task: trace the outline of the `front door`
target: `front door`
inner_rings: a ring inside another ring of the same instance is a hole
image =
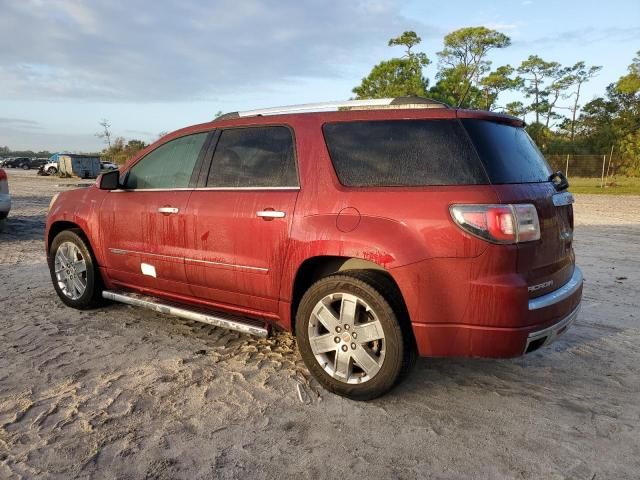
[[[204,188],[195,190],[190,197],[187,214],[188,252],[185,259],[186,275],[195,296],[224,307],[254,310],[271,313],[277,313],[282,268],[287,249],[290,229],[299,188],[292,132],[287,126],[261,126],[248,128],[226,129],[221,132],[210,163],[209,171]]]
[[[185,214],[195,178],[194,171],[199,168],[208,134],[204,132],[177,138],[158,147],[134,164],[124,175],[123,189],[109,192],[100,208],[100,223],[109,278],[117,284],[131,288],[185,295],[189,295],[184,266],[184,252],[186,245]]]

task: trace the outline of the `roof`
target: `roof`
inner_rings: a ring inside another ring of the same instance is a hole
[[[392,98],[333,101],[292,105],[226,113],[217,117],[215,120],[223,120],[246,117],[301,113],[324,112],[329,111],[395,109],[450,108],[447,104],[431,99],[413,96]]]

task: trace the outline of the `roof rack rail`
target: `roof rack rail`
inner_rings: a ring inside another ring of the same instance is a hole
[[[269,108],[226,113],[214,119],[219,120],[244,117],[276,115],[292,113],[303,113],[342,110],[390,109],[407,108],[450,108],[447,104],[435,100],[422,97],[412,96],[407,97],[338,101],[302,104]]]

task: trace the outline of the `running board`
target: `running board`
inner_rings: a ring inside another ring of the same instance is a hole
[[[230,314],[219,312],[212,312],[195,307],[191,307],[155,297],[146,296],[130,292],[114,291],[105,290],[102,294],[103,298],[114,301],[134,306],[146,308],[157,312],[232,330],[264,338],[268,336],[269,330],[265,328],[265,324],[257,320]]]

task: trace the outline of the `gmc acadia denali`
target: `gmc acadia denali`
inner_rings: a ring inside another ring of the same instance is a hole
[[[54,288],[67,306],[86,310],[107,299],[265,337],[273,327],[294,332],[305,365],[327,390],[361,401],[384,394],[410,369],[417,356],[512,357],[531,352],[556,339],[577,316],[582,294],[582,275],[574,260],[572,199],[565,177],[551,170],[517,118],[488,112],[459,110],[424,98],[399,98],[304,105],[226,114],[213,121],[173,132],[149,146],[120,170],[103,174],[92,187],[61,193],[51,201],[46,230],[46,250]]]

